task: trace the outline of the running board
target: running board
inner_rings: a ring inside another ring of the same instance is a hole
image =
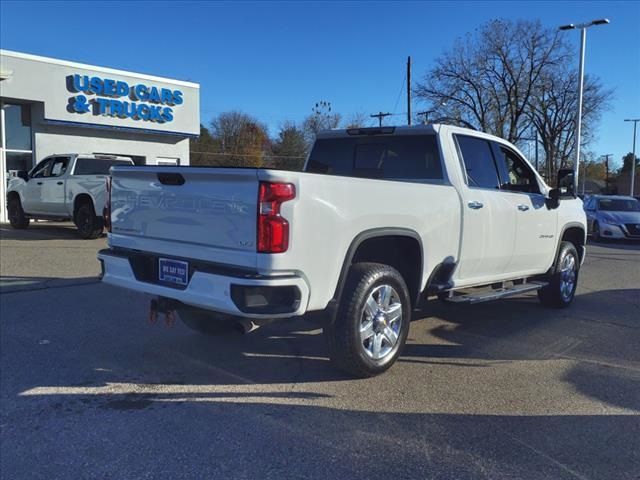
[[[499,299],[515,295],[538,290],[548,285],[548,282],[538,281],[531,281],[531,282],[514,285],[510,287],[504,287],[484,293],[474,293],[460,294],[456,295],[452,291],[452,296],[445,298],[445,301],[453,303],[459,303],[472,304],[485,302]]]

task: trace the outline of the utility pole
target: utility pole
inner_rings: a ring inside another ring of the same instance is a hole
[[[586,32],[587,28],[597,25],[604,25],[610,23],[608,19],[604,18],[576,25],[570,24],[562,26],[558,29],[563,31],[567,30],[580,29],[581,33],[580,53],[579,62],[578,93],[578,102],[576,120],[576,139],[574,174],[574,188],[576,192],[578,191],[579,167],[581,156],[581,131],[582,119],[583,97],[584,73],[584,66],[586,42]]]
[[[601,156],[605,158],[605,194],[609,194],[609,157],[613,156],[613,154],[606,154]]]
[[[632,166],[631,173],[630,194],[632,196],[634,196],[635,172],[636,156],[635,157],[636,137],[636,132],[637,124],[640,120],[640,117],[635,119],[625,119],[624,122],[633,122],[634,124],[633,146],[632,151]]]
[[[379,127],[382,127],[382,119],[387,116],[391,116],[392,114],[388,112],[386,113],[380,112],[377,114],[373,114],[369,116],[373,118],[378,118],[379,122]]]
[[[410,125],[412,124],[411,115],[411,58],[412,57],[408,56],[407,65],[407,124]]]

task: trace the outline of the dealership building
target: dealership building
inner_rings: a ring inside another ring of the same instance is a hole
[[[138,165],[189,165],[189,139],[199,135],[199,85],[195,83],[83,64],[4,50],[0,50],[0,134],[1,138],[0,159],[0,221],[7,221],[5,200],[7,181],[20,170],[30,170],[38,161],[51,154],[86,153],[128,156]]]

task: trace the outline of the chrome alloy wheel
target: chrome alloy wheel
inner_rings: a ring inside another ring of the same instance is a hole
[[[560,270],[560,293],[564,301],[570,301],[574,292],[577,277],[576,260],[573,255],[569,254],[563,258]]]
[[[391,286],[386,284],[377,287],[369,294],[362,313],[360,325],[360,342],[366,354],[374,360],[379,360],[390,354],[398,342],[402,321],[402,304],[398,292]]]

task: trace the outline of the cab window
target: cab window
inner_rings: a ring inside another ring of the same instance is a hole
[[[33,170],[30,174],[31,178],[43,178],[49,175],[50,170],[53,159],[52,158],[48,158],[41,161]]]
[[[505,146],[492,141],[500,176],[501,189],[509,191],[528,193],[540,193],[539,185],[533,171],[522,158],[513,151]]]
[[[53,161],[50,173],[50,177],[56,177],[64,175],[67,169],[69,161],[69,157],[56,157]]]

